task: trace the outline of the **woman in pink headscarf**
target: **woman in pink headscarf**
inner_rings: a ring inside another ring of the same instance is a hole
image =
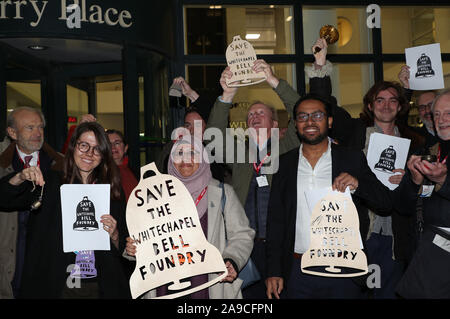
[[[226,184],[221,184],[211,176],[209,160],[207,153],[200,141],[190,136],[185,136],[184,138],[176,142],[172,148],[168,163],[168,173],[179,179],[187,188],[195,202],[203,231],[209,242],[219,249],[225,262],[228,273],[223,281],[214,285],[194,293],[189,296],[194,299],[233,299],[242,298],[241,288],[242,280],[237,277],[239,270],[243,268],[247,262],[253,247],[254,232],[250,227],[245,212],[232,187]],[[194,287],[213,279],[218,274],[207,274],[191,277],[191,282]],[[132,239],[128,237],[126,251],[128,255],[135,256],[136,248]],[[164,286],[150,292],[151,296],[167,294],[167,290]],[[222,205],[222,196],[225,196],[225,204]]]

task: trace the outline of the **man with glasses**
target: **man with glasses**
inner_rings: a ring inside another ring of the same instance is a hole
[[[239,199],[244,207],[251,226],[256,232],[254,246],[251,256],[252,260],[258,269],[262,278],[266,275],[266,262],[265,251],[267,215],[267,210],[273,174],[278,160],[278,155],[298,147],[300,143],[297,136],[294,121],[289,122],[285,136],[281,139],[272,135],[278,128],[277,111],[266,102],[258,101],[252,103],[247,112],[247,124],[249,135],[248,141],[240,136],[234,137],[235,145],[245,145],[244,154],[239,154],[239,148],[233,149],[235,157],[233,163],[227,163],[232,169],[232,185]],[[211,112],[208,126],[220,128],[224,133],[228,123],[229,112],[238,89],[227,85],[225,80],[232,77],[232,73],[227,67],[223,72],[219,81],[224,93],[217,99]],[[263,60],[256,60],[253,66],[253,72],[264,72],[266,76],[266,82],[282,100],[287,111],[291,113],[299,95],[285,80],[277,78],[273,72],[271,66]],[[310,73],[310,90],[319,95],[331,95],[331,87],[329,75],[331,72],[330,63],[323,59],[326,54],[326,41],[320,38],[314,46],[319,46],[323,49],[315,57],[315,64],[317,68]],[[241,290],[245,299],[260,299],[266,297],[266,289],[264,281],[260,281]],[[225,148],[223,160],[227,158],[227,152],[232,153],[230,149]],[[245,162],[238,162],[239,155],[245,155]]]
[[[19,172],[28,167],[33,166],[38,166],[43,171],[50,169],[62,170],[63,160],[63,156],[52,149],[49,145],[44,142],[44,134],[45,120],[43,115],[40,110],[29,107],[18,107],[9,114],[7,120],[7,133],[8,135],[2,143],[4,149],[0,156],[0,178],[13,172]],[[2,270],[0,273],[0,299],[13,298],[20,296],[20,286],[26,246],[27,230],[27,225],[30,212],[29,210],[11,213],[0,212],[0,263]],[[8,200],[6,197],[0,200]]]
[[[379,182],[368,166],[364,154],[358,150],[351,150],[333,143],[328,134],[333,122],[332,105],[321,96],[307,95],[298,101],[293,113],[298,135],[302,143],[299,148],[294,149],[280,156],[280,168],[273,178],[268,210],[267,231],[267,297],[296,299],[349,298],[362,298],[362,289],[353,278],[334,278],[311,275],[303,273],[300,266],[302,256],[310,247],[310,237],[311,213],[306,203],[305,191],[330,187],[342,193],[349,187],[361,220],[368,211],[359,205],[357,199],[366,201],[381,211],[389,211],[391,207],[388,188]]]
[[[432,115],[431,108],[433,102],[436,97],[436,91],[423,91],[417,96],[416,103],[418,109],[419,117],[424,126],[417,129],[418,133],[425,137],[426,141],[425,144],[426,148],[431,146],[438,142],[438,139],[436,135],[433,123],[433,119]]]
[[[425,138],[425,147],[427,148],[433,145],[438,142],[433,124],[433,120],[431,112],[431,107],[434,99],[436,98],[437,92],[432,90],[426,91],[420,91],[417,95],[415,100],[415,104],[417,107],[420,119],[424,126],[417,128],[412,126],[412,129],[421,135]],[[406,65],[403,65],[398,75],[399,80],[405,90],[405,95],[409,101],[414,94],[414,91],[410,89],[409,83],[410,73],[410,67]]]

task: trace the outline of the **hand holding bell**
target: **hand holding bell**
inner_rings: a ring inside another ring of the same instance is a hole
[[[339,38],[339,34],[338,29],[331,25],[325,25],[323,26],[322,26],[319,32],[319,37],[325,39],[328,45],[337,42]],[[321,47],[316,47],[314,51],[314,55],[315,54],[321,51]]]

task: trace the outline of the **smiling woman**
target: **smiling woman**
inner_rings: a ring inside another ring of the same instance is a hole
[[[77,127],[70,141],[64,161],[63,175],[50,171],[41,171],[39,167],[30,167],[6,176],[0,180],[0,192],[10,200],[0,203],[1,208],[10,211],[11,209],[20,210],[31,205],[37,199],[31,189],[33,184],[41,188],[42,204],[37,208],[36,213],[30,214],[28,225],[27,243],[40,243],[35,248],[26,250],[20,295],[21,298],[129,298],[129,290],[126,277],[128,265],[120,257],[120,251],[123,251],[127,232],[125,218],[126,203],[120,187],[120,179],[118,169],[112,158],[110,145],[103,127],[96,122],[84,122]],[[110,250],[101,251],[63,252],[63,233],[61,225],[62,218],[60,189],[63,184],[109,184],[111,188],[109,204],[109,211],[103,212],[98,223],[103,223],[103,228],[97,231],[106,231],[110,239]],[[79,265],[82,258],[88,258],[95,272],[102,275],[87,278],[66,270]],[[77,289],[71,289],[78,280]],[[39,276],[36,276],[36,269],[39,269]]]

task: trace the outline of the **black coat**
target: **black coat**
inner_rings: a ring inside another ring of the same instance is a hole
[[[75,262],[75,253],[63,253],[63,242],[60,188],[61,184],[61,175],[53,171],[44,172],[45,186],[42,205],[38,210],[31,212],[28,227],[27,244],[21,289],[22,293],[21,298],[60,298],[68,277],[67,267]],[[125,220],[126,202],[122,201],[111,200],[110,207],[110,214],[116,219],[119,231],[120,246],[118,251],[112,243],[110,251],[95,251],[96,266],[98,274],[97,279],[99,286],[101,298],[130,298],[129,286],[124,272],[121,254],[125,245],[125,240],[127,233]],[[31,193],[31,182],[25,182],[18,186],[12,186],[8,181],[15,174],[11,174],[0,179],[0,193],[9,201],[2,201],[1,208],[7,210],[26,210],[37,197],[37,191]]]
[[[268,210],[267,235],[267,263],[268,277],[283,277],[286,282],[290,275],[294,250],[297,207],[297,174],[299,155],[299,148],[280,156],[279,170],[273,178]],[[359,186],[352,197],[358,211],[360,226],[360,232],[363,239],[367,235],[369,221],[366,206],[388,214],[392,208],[392,204],[389,189],[380,183],[369,167],[363,152],[332,144],[331,148],[332,166],[332,181],[342,172],[346,172],[358,179]]]

